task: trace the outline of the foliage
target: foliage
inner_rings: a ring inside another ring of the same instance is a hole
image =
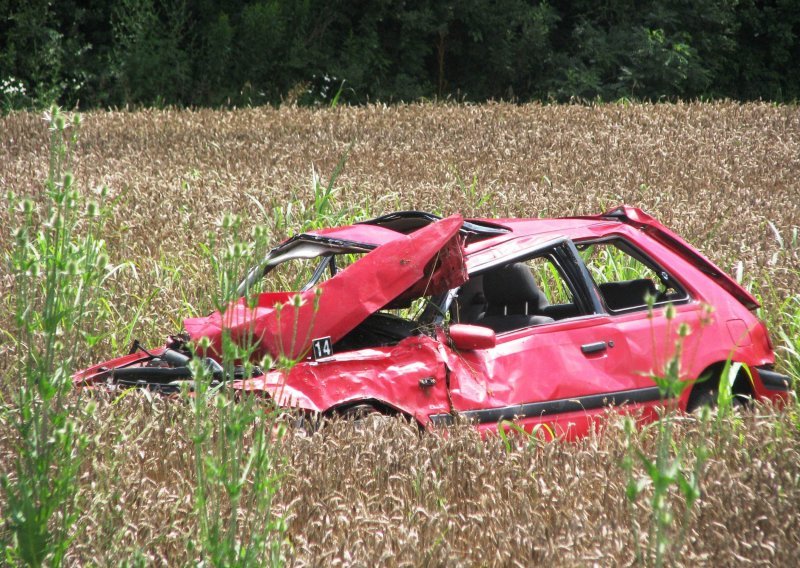
[[[125,0],[113,8],[111,19],[113,32],[112,73],[117,80],[117,87],[124,101],[133,101],[149,105],[177,104],[184,100],[189,84],[189,54],[186,50],[185,43],[188,30],[188,14],[184,2],[166,2],[156,5],[154,0]]]
[[[45,202],[40,205],[31,199],[19,200],[11,193],[8,202],[19,214],[19,225],[14,231],[14,243],[4,260],[13,279],[14,320],[13,335],[16,365],[6,378],[11,379],[14,407],[10,410],[17,435],[12,471],[0,478],[0,484],[7,503],[3,513],[5,559],[9,563],[60,565],[72,538],[73,527],[79,515],[74,499],[79,487],[77,476],[87,438],[75,426],[76,401],[70,395],[71,379],[78,357],[78,347],[91,339],[84,331],[85,322],[96,315],[95,304],[107,279],[113,274],[100,233],[104,214],[101,203],[87,198],[76,186],[71,169],[71,160],[80,122],[77,114],[72,122],[54,106],[47,115],[50,132],[49,174],[44,188]]]
[[[800,14],[791,0],[753,1],[705,0],[693,3],[616,0],[600,3],[581,0],[567,3],[527,2],[522,0],[412,1],[400,5],[385,0],[371,3],[261,0],[134,0],[93,2],[91,8],[76,0],[62,2],[5,0],[0,3],[0,81],[20,80],[28,96],[5,101],[5,109],[45,105],[55,100],[69,106],[180,105],[238,106],[297,102],[311,105],[331,103],[342,84],[341,102],[406,101],[431,98],[479,101],[490,99],[526,100],[663,99],[706,97],[792,101],[800,97],[800,72],[794,62],[800,58]]]
[[[673,352],[660,374],[653,373],[650,377],[658,388],[661,398],[665,402],[660,419],[649,427],[656,429],[656,457],[652,458],[632,443],[636,430],[633,418],[625,416],[624,425],[628,447],[621,465],[627,476],[626,496],[630,506],[634,507],[640,495],[645,489],[650,488],[651,517],[648,532],[648,548],[644,550],[640,547],[638,534],[635,535],[637,563],[661,567],[667,561],[678,558],[685,536],[685,529],[691,518],[692,509],[701,495],[700,487],[707,451],[704,441],[691,445],[675,439],[675,423],[678,418],[675,412],[674,403],[693,383],[681,379],[680,361],[685,339],[692,331],[687,324],[681,323]],[[672,498],[674,493],[678,493],[683,497],[681,519],[676,521],[676,507]],[[700,422],[701,437],[707,428],[708,412],[706,407]],[[675,315],[675,308],[669,304],[664,315],[671,325]],[[634,474],[634,462],[638,462],[644,473],[638,476]],[[654,300],[651,296],[648,301],[651,312]],[[724,396],[725,389],[720,387],[720,399]],[[727,404],[722,408],[730,408],[730,397]]]

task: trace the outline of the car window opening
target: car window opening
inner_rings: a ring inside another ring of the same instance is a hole
[[[450,308],[450,318],[452,323],[466,323],[488,327],[499,333],[550,323],[584,314],[575,301],[574,292],[554,258],[548,254],[504,265],[473,276],[459,290]]]
[[[405,300],[401,305],[391,304],[369,316],[335,344],[332,350],[336,353],[368,348],[391,346],[411,336],[432,332],[431,322],[438,311],[429,309],[436,304],[426,296]],[[266,274],[247,289],[250,296],[280,292],[296,292],[309,290],[331,278],[343,273],[346,269],[364,256],[368,252],[344,252],[339,254],[325,253],[312,258],[290,257],[283,261],[268,267]]]
[[[271,292],[296,292],[308,290],[342,272],[356,261],[363,257],[366,253],[348,253],[332,254],[328,253],[310,258],[291,258],[269,267],[264,276],[252,284],[248,289],[249,295]]]
[[[577,248],[598,290],[609,313],[620,313],[648,309],[648,299],[652,299],[654,306],[688,301],[689,295],[670,274],[625,240],[616,238],[600,241],[579,243]]]

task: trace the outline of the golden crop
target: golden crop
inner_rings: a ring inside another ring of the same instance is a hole
[[[585,106],[420,104],[315,110],[289,107],[233,110],[158,110],[85,113],[74,160],[75,180],[87,192],[106,184],[116,205],[103,230],[113,264],[132,261],[113,281],[107,317],[96,323],[106,338],[83,356],[86,363],[121,353],[128,324],[136,318],[131,334],[147,344],[160,344],[166,334],[179,331],[182,318],[209,310],[213,275],[198,247],[208,231],[217,233],[223,212],[241,214],[246,229],[263,224],[278,242],[302,224],[302,207],[311,207],[313,174],[327,180],[344,154],[346,166],[336,181],[335,205],[349,216],[375,216],[402,208],[489,217],[552,216],[598,213],[622,202],[643,207],[732,274],[740,270],[745,283],[764,299],[764,316],[774,332],[786,325],[777,307],[800,290],[800,108],[727,102]],[[498,439],[482,442],[468,429],[421,437],[401,424],[358,427],[340,421],[309,438],[288,433],[278,450],[286,465],[274,510],[288,515],[287,559],[299,565],[613,565],[633,562],[632,524],[646,524],[646,502],[628,505],[621,468],[624,440],[613,422],[605,434],[574,444],[554,443],[506,450]],[[96,414],[79,417],[92,438],[82,472],[81,519],[68,560],[72,564],[114,565],[137,554],[154,565],[185,565],[195,558],[186,545],[197,523],[191,500],[194,471],[189,412],[184,403],[148,399],[136,392],[115,404],[101,398]],[[800,549],[800,433],[796,414],[760,409],[731,427],[737,434],[712,440],[703,494],[685,529],[684,565],[793,564]],[[47,177],[48,127],[38,114],[17,113],[0,118],[0,190],[42,198],[42,181]],[[3,335],[13,331],[10,275],[0,270],[0,392],[7,392],[15,350]],[[0,471],[5,472],[15,446],[8,411],[0,421]],[[16,216],[8,207],[0,207],[0,249],[9,250]],[[699,435],[688,418],[678,434],[690,440]],[[653,433],[643,432],[635,442],[647,450]]]

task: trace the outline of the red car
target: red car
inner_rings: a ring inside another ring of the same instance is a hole
[[[457,215],[446,218],[419,212],[399,212],[352,225],[300,234],[276,247],[241,281],[238,300],[223,312],[185,320],[185,334],[171,338],[165,348],[147,351],[135,344],[131,354],[76,373],[75,383],[84,386],[144,386],[168,392],[193,379],[188,363],[201,338],[207,338],[202,358],[215,380],[239,390],[260,392],[282,406],[317,414],[372,412],[406,415],[425,427],[450,423],[459,415],[475,422],[480,430],[494,430],[505,420],[552,437],[573,438],[584,434],[609,406],[639,409],[644,420],[655,419],[654,408],[665,401],[651,374],[658,375],[676,352],[682,323],[692,331],[680,341],[680,379],[694,381],[674,402],[689,411],[714,399],[727,360],[742,364],[731,388],[739,400],[788,398],[790,378],[773,370],[774,352],[765,326],[755,315],[757,300],[694,248],[640,209],[622,206],[600,215],[554,219],[464,219]],[[219,364],[224,334],[240,345],[251,345],[251,360],[294,361],[242,376],[242,366],[227,374]]]

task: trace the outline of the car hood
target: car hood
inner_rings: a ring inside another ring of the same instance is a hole
[[[228,305],[226,309],[204,317],[184,319],[184,327],[196,345],[203,337],[209,341],[209,356],[218,357],[222,354],[222,338],[227,332],[237,345],[253,347],[252,359],[268,355],[275,358],[299,359],[308,354],[313,339],[329,337],[334,344],[375,312],[390,305],[399,305],[418,297],[433,295],[461,285],[467,278],[462,239],[458,234],[464,220],[459,214],[432,223],[408,235],[401,235],[380,245],[347,268],[333,277],[306,291],[265,293],[255,298],[242,298]]]

